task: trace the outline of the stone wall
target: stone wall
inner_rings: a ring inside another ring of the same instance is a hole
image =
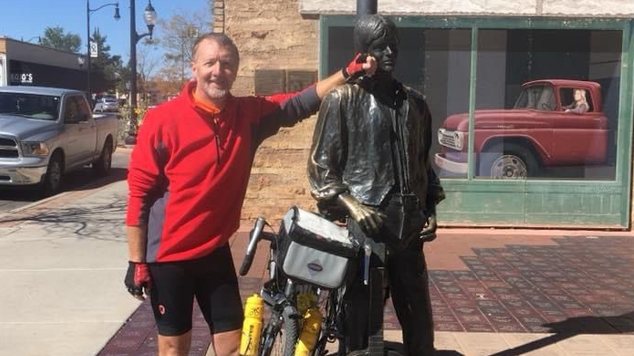
[[[241,67],[233,91],[234,95],[249,95],[254,93],[254,74],[256,69],[318,70],[318,21],[303,19],[299,13],[297,0],[225,0],[225,29],[227,34],[234,39],[241,53]],[[242,214],[242,219],[251,221],[259,215],[265,215],[269,221],[277,221],[292,204],[311,209],[313,203],[309,193],[309,186],[306,173],[306,165],[315,119],[310,118],[290,129],[282,129],[280,133],[264,142],[256,156]]]
[[[299,13],[298,0],[225,0],[225,25],[226,33],[233,38],[240,50],[241,58],[241,66],[237,80],[234,86],[233,93],[237,95],[244,95],[253,94],[254,86],[254,73],[256,69],[279,69],[316,70],[318,66],[318,21],[303,19]]]

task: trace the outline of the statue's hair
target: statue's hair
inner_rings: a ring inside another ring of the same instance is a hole
[[[238,66],[240,58],[239,53],[237,47],[231,38],[225,34],[221,33],[206,33],[197,38],[192,48],[192,60],[195,60],[200,43],[205,40],[210,40],[215,42],[222,47],[229,50],[236,61],[236,66]]]
[[[374,40],[390,36],[394,36],[398,41],[398,34],[395,23],[388,18],[381,15],[365,15],[357,20],[353,31],[353,35],[355,51],[361,53],[366,52]]]

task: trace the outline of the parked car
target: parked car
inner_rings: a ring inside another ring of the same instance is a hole
[[[119,100],[114,96],[107,95],[97,99],[94,108],[94,112],[100,112],[98,113],[109,112],[119,112]]]
[[[540,174],[542,168],[577,165],[600,164],[606,162],[608,142],[608,120],[602,111],[601,100],[601,87],[599,83],[589,81],[545,79],[528,82],[522,85],[523,90],[512,109],[488,110],[476,110],[474,125],[474,157],[476,161],[476,173],[480,176],[509,179],[523,179]],[[449,116],[438,131],[438,139],[442,151],[435,155],[435,163],[440,168],[456,174],[466,174],[469,136],[469,119],[467,113]],[[566,112],[566,106],[572,103],[574,89],[582,89],[585,93],[589,108],[585,113]]]
[[[0,88],[0,185],[6,186],[29,185],[38,185],[46,195],[58,192],[62,186],[64,174],[91,164],[95,173],[101,176],[109,173],[111,167],[112,155],[117,146],[118,118],[114,115],[93,115],[89,107],[88,101],[82,92],[66,89],[35,87],[6,86]]]

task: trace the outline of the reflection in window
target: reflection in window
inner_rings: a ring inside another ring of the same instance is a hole
[[[553,90],[550,85],[534,85],[532,86],[528,86],[522,91],[513,108],[516,109],[528,109],[552,111],[556,109],[556,102]]]
[[[560,88],[560,95],[562,107],[562,111],[576,113],[580,114],[594,111],[594,106],[592,103],[592,96],[588,95],[588,91],[583,88]]]
[[[58,116],[60,98],[56,96],[5,92],[0,94],[0,114],[4,114],[8,115],[17,116],[33,119],[52,120],[56,120]]]
[[[446,119],[450,116],[468,111],[471,41],[471,29],[430,29],[398,27],[398,31],[400,40],[399,47],[399,54],[395,72],[395,77],[404,84],[424,94],[432,115],[432,133],[438,133]],[[433,134],[430,151],[430,158],[436,162],[435,169],[440,178],[458,177],[466,178],[467,168],[467,159],[468,135],[448,131],[444,140],[440,141]],[[346,65],[353,55],[352,27],[329,27],[328,72],[333,72]]]
[[[479,30],[474,149],[476,176],[483,178],[514,179],[574,179],[615,180],[616,142],[618,115],[622,33],[617,31],[569,30],[522,30]]]

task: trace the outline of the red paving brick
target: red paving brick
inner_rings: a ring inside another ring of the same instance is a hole
[[[430,275],[430,286],[436,331],[497,332],[539,332],[634,333],[634,238],[621,234],[617,236],[573,236],[540,234],[523,236],[517,234],[449,233],[445,232],[425,248]],[[144,303],[105,347],[100,356],[122,356],[143,355],[155,349],[156,331],[148,304]],[[239,278],[242,299],[259,290],[265,274],[267,254],[263,244],[259,249],[249,275]],[[196,314],[193,355],[203,355],[209,343],[208,331],[201,316]],[[242,261],[248,238],[247,229],[243,228],[230,240],[237,269]],[[388,302],[385,315],[385,329],[398,329],[399,325],[392,306]]]

